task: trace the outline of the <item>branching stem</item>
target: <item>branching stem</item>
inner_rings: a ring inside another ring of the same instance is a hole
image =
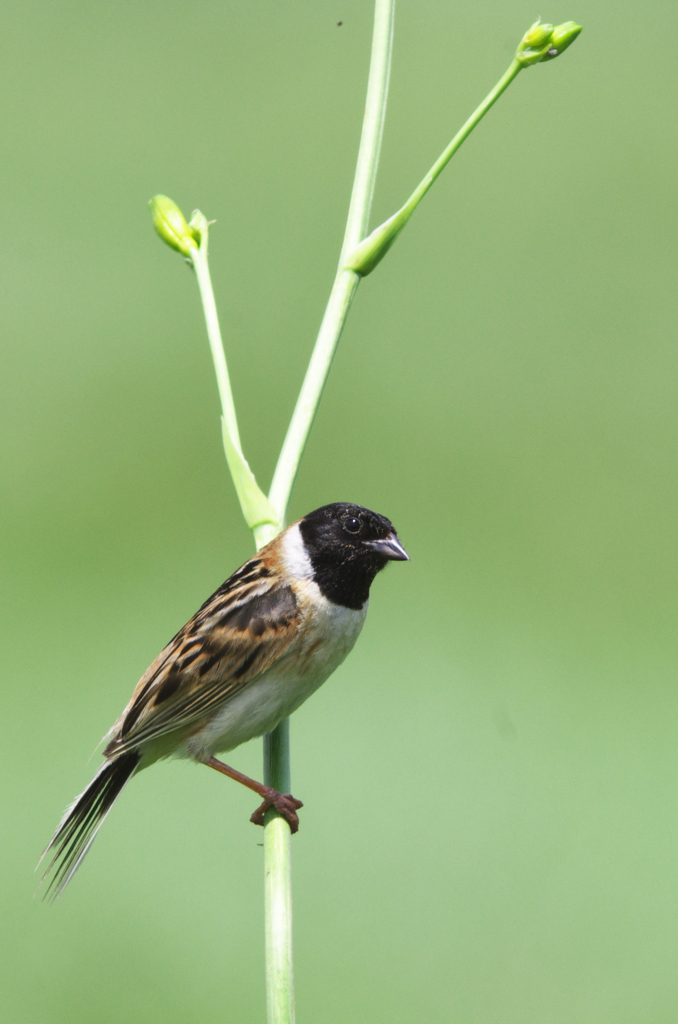
[[[400,209],[366,237],[380,156],[389,86],[393,37],[395,0],[375,0],[375,14],[366,103],[356,170],[338,268],[311,358],[277,463],[268,497],[261,491],[242,451],[234,403],[208,265],[209,221],[196,209],[189,224],[176,204],[168,196],[157,194],[149,203],[155,229],[162,239],[192,263],[197,277],[222,408],[222,436],[226,457],[245,519],[253,534],[258,551],[285,528],[289,498],[343,328],[360,280],[375,268],[403,229],[422,198],[467,137],[523,67],[554,59],[572,44],[582,29],[572,21],[555,27],[537,21],[524,36],[508,69],[458,132],[405,203]],[[293,954],[290,825],[273,806],[264,815],[266,995],[268,1024],[295,1024]],[[279,793],[290,794],[290,755],[289,718],[264,737],[264,783]]]
[[[338,268],[307,371],[277,463],[268,498],[262,493],[243,455],[231,387],[208,266],[209,221],[196,210],[189,225],[174,201],[160,194],[150,202],[154,225],[162,240],[190,260],[196,272],[222,408],[222,433],[225,453],[246,522],[252,530],[258,550],[274,538],[285,526],[288,502],[304,450],[343,327],[360,280],[379,263],[409,219],[419,202],[466,138],[523,67],[559,56],[582,30],[572,21],[556,27],[535,23],[523,37],[511,66],[459,131],[401,209],[366,237],[381,148],[391,66],[395,0],[375,0],[375,17],[365,112],[351,200]],[[293,967],[290,828],[286,820],[272,807],[266,812],[264,837],[267,1018],[269,1024],[295,1024]],[[264,737],[264,783],[281,793],[290,792],[289,720],[283,720],[275,730]]]
[[[485,115],[522,69],[523,65],[515,58],[508,69],[450,142],[403,206],[352,249],[346,251],[345,269],[355,271],[364,277],[373,271],[391,247],[409,220],[419,203],[462,144]]]

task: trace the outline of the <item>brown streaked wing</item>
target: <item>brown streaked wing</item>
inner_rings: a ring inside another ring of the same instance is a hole
[[[238,579],[231,594],[220,588],[164,650],[141,679],[112,739],[103,753],[109,756],[137,748],[140,744],[187,725],[215,711],[279,658],[287,649],[295,634],[299,616],[296,599],[290,587],[273,587],[270,582],[251,577],[246,580]]]

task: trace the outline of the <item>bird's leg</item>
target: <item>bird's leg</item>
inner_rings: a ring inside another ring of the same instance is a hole
[[[264,816],[269,807],[273,806],[287,821],[293,834],[297,832],[299,827],[299,819],[296,811],[303,806],[302,802],[296,799],[289,794],[282,794],[270,787],[259,783],[220,761],[216,757],[211,757],[203,763],[221,773],[249,788],[264,798],[263,803],[252,815],[250,819],[255,824],[264,826]]]

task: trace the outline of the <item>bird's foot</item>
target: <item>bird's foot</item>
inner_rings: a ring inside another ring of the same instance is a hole
[[[297,833],[299,826],[299,820],[297,810],[303,806],[302,802],[296,799],[290,794],[282,794],[272,788],[266,787],[265,800],[261,805],[251,816],[250,820],[255,824],[263,826],[266,811],[273,806],[288,823],[292,834]]]
[[[251,822],[264,826],[264,816],[267,810],[273,806],[287,821],[293,834],[297,832],[299,827],[299,820],[296,811],[303,806],[302,802],[296,799],[290,794],[282,794],[271,787],[263,785],[220,761],[214,755],[204,762],[208,766],[234,780],[239,782],[263,797],[264,801],[251,817]]]

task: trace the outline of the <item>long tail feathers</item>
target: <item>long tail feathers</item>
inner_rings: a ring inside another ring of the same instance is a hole
[[[42,880],[55,868],[44,898],[56,899],[70,881],[89,849],[101,825],[118,797],[136,769],[140,758],[136,751],[131,751],[103,764],[88,786],[67,809],[52,839],[41,857],[41,861],[50,850],[56,851]]]

